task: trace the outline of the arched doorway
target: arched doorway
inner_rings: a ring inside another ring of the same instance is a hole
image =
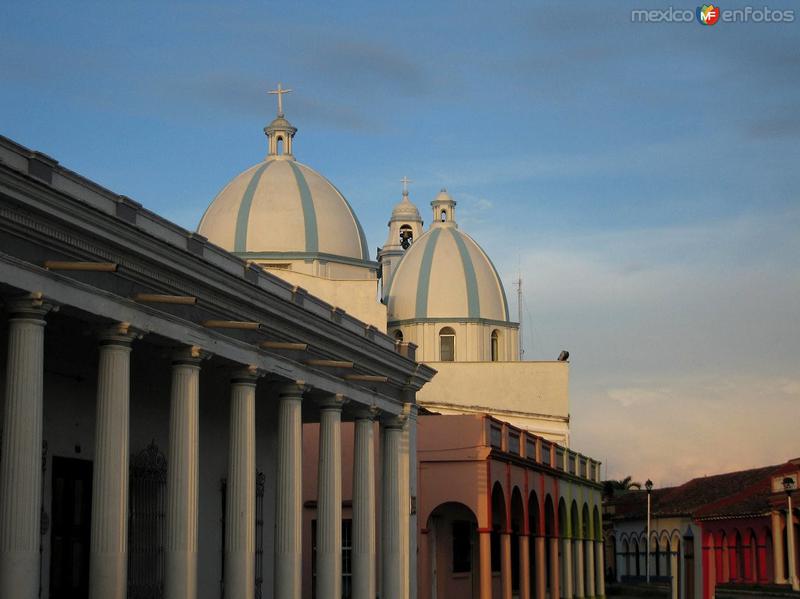
[[[477,533],[477,518],[470,508],[458,502],[448,502],[439,505],[432,511],[427,523],[427,536],[429,564],[427,565],[429,576],[427,587],[431,599],[446,599],[450,597],[470,597],[477,598],[479,594],[479,553]]]

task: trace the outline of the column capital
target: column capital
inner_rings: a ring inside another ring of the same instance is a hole
[[[405,414],[396,414],[384,413],[381,418],[380,421],[382,427],[388,429],[404,429],[409,417]]]
[[[381,414],[381,410],[376,406],[364,406],[362,405],[354,410],[354,416],[355,420],[365,420],[374,421],[379,418]]]
[[[181,364],[190,365],[199,365],[201,362],[210,358],[212,354],[198,346],[194,345],[189,346],[182,346],[175,349],[172,353],[172,364],[175,365]]]
[[[312,388],[304,383],[306,381],[298,380],[293,382],[287,383],[281,386],[279,392],[279,397],[282,399],[297,399],[302,400],[305,393]]]
[[[133,327],[127,322],[118,322],[104,328],[99,331],[98,335],[101,345],[119,345],[129,347],[134,340],[140,339],[144,336],[144,332]]]
[[[58,306],[46,300],[41,292],[33,292],[26,295],[9,298],[4,301],[5,307],[10,314],[12,318],[28,318],[42,320],[45,315],[51,311],[58,311]]]
[[[240,368],[238,368],[232,373],[231,380],[232,384],[250,384],[255,385],[258,379],[264,376],[266,374],[254,365],[247,365]]]
[[[330,410],[341,411],[343,407],[349,400],[342,394],[329,394],[318,402],[319,410]]]

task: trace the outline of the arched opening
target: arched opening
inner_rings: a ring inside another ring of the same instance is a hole
[[[588,594],[594,582],[594,565],[592,560],[593,554],[593,547],[589,550],[589,542],[591,539],[591,525],[588,505],[584,503],[581,513],[581,538],[584,545],[583,554],[583,570],[584,592]]]
[[[446,222],[447,220],[447,211],[443,209],[440,214],[440,221],[442,222]]]
[[[623,557],[622,561],[623,565],[619,576],[631,576],[631,564],[630,547],[626,538],[622,543],[622,553]]]
[[[502,487],[499,483],[495,483],[492,490],[492,519],[491,542],[491,568],[492,572],[501,572],[501,535],[507,531],[507,520],[505,499]]]
[[[572,539],[572,553],[571,557],[572,563],[572,588],[577,593],[579,589],[581,575],[585,581],[585,572],[581,570],[582,563],[579,560],[579,555],[583,556],[582,537],[581,533],[582,529],[579,510],[577,506],[577,502],[573,499],[570,509],[570,535]],[[584,589],[580,589],[582,595]],[[582,569],[585,570],[585,564]]]
[[[457,502],[449,502],[438,505],[432,512],[427,521],[427,537],[428,561],[423,566],[429,568],[430,596],[439,599],[449,597],[468,597],[475,596],[479,587],[479,552],[477,518],[471,509],[465,505]]]
[[[744,565],[745,559],[743,539],[740,531],[737,529],[735,533],[734,542],[734,557],[733,570],[731,573],[731,582],[739,582],[745,580]]]
[[[531,545],[529,549],[529,579],[531,582],[531,589],[533,590],[537,588],[538,581],[536,573],[536,559],[542,559],[534,545],[535,541],[534,539],[542,534],[540,518],[540,508],[538,499],[535,492],[531,492],[528,499],[527,511],[529,535]]]
[[[774,575],[775,569],[773,549],[773,541],[771,527],[765,526],[762,532],[762,536],[763,540],[761,544],[765,547],[764,553],[765,555],[760,571],[758,575],[760,580],[766,582],[770,580],[774,580]]]
[[[633,538],[631,542],[631,550],[632,558],[634,563],[634,567],[631,572],[631,574],[637,577],[641,576],[640,562],[639,555],[639,546],[637,538]]]
[[[717,567],[717,583],[727,583],[730,579],[730,559],[728,543],[728,539],[726,533],[723,531],[720,536],[720,543],[718,552]]]
[[[744,576],[746,580],[753,583],[757,583],[759,578],[759,561],[758,545],[755,531],[750,527],[746,532],[744,547]]]
[[[440,361],[455,361],[455,331],[450,327],[444,327],[439,331]]]
[[[546,560],[545,567],[546,589],[552,590],[553,586],[552,570],[553,560],[557,558],[553,554],[553,543],[550,541],[556,537],[556,531],[555,514],[553,502],[551,496],[548,494],[545,499],[545,530],[546,540],[545,544],[546,548],[545,552]]]
[[[490,341],[490,345],[491,361],[495,362],[499,361],[499,334],[497,330],[493,330],[491,334]]]
[[[571,556],[572,549],[570,546],[571,538],[574,533],[574,528],[572,524],[564,498],[562,496],[558,503],[558,520],[560,527],[559,531],[561,539],[559,546],[560,552],[559,557],[560,575],[559,583],[561,589],[566,589],[568,572],[564,566],[565,562],[565,556],[569,550]]]
[[[396,342],[401,342],[401,344],[404,340],[404,336],[401,329],[396,329],[394,332],[394,338]]]
[[[276,151],[277,155],[283,155],[284,151],[284,140],[283,136],[277,136],[276,139],[277,148]]]
[[[524,507],[521,493],[518,487],[513,488],[511,500],[511,568],[512,590],[514,593],[518,593],[520,588],[520,536],[525,534],[524,519]]]
[[[661,547],[657,537],[653,535],[650,540],[650,557],[651,561],[650,570],[650,574],[659,577],[662,575],[661,564],[662,556]]]
[[[410,225],[405,224],[400,227],[400,243],[403,249],[408,249],[413,242],[413,231]]]

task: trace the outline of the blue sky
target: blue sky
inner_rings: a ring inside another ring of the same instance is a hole
[[[800,23],[764,24],[631,23],[631,9],[670,6],[651,2],[460,2],[422,3],[5,3],[0,9],[0,133],[53,156],[68,167],[192,229],[219,188],[266,153],[262,127],[274,116],[274,99],[264,93],[279,81],[296,90],[286,98],[286,114],[297,128],[295,155],[327,176],[345,193],[361,220],[373,249],[384,242],[387,217],[400,192],[400,177],[412,178],[411,195],[423,212],[440,187],[447,186],[458,202],[459,223],[493,256],[509,291],[519,268],[525,279],[528,358],[551,359],[564,347],[572,352],[573,446],[606,462],[609,476],[631,475],[667,483],[698,474],[775,462],[800,455],[796,429],[786,423],[800,419],[800,197],[800,28]],[[771,2],[770,8],[795,8],[790,2]]]

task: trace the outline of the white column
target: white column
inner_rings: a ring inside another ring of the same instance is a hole
[[[297,383],[284,385],[280,392],[278,414],[278,457],[276,487],[275,572],[275,597],[283,599],[301,599],[302,564],[302,432],[301,409],[302,395],[305,389],[304,385]]]
[[[187,347],[179,350],[173,358],[170,415],[170,431],[167,464],[167,496],[165,558],[165,599],[194,599],[197,595],[198,507],[199,400],[199,385],[200,363],[204,356],[199,347]]]
[[[404,448],[402,456],[408,489],[404,496],[405,504],[404,511],[408,515],[404,545],[407,557],[405,561],[406,567],[406,596],[410,599],[416,599],[418,590],[417,555],[417,548],[416,544],[418,527],[416,511],[417,483],[417,459],[416,455],[417,439],[417,407],[415,403],[415,391],[406,388],[406,397],[409,401],[404,404],[404,412],[407,417],[404,434]],[[415,503],[412,509],[412,498]]]
[[[224,595],[226,599],[236,599],[254,596],[255,568],[255,399],[257,372],[253,367],[236,372],[231,381],[227,494],[226,498],[225,565]]]
[[[561,591],[562,589],[562,597],[566,599],[573,599],[574,595],[573,587],[574,577],[572,559],[573,553],[572,540],[566,537],[562,539],[562,563],[563,581]]]
[[[403,486],[403,466],[402,462],[404,417],[400,416],[386,420],[382,425],[382,504],[381,583],[382,588],[381,599],[405,599],[404,594],[405,585],[403,561],[407,556],[404,552],[404,543],[403,536],[408,524],[408,513],[403,513],[405,504],[403,497],[409,490]]]
[[[344,399],[340,394],[325,399],[320,405],[320,422],[316,546],[317,597],[321,599],[341,599],[342,565],[342,500],[341,477],[341,412]]]
[[[595,589],[595,567],[594,544],[592,540],[588,539],[584,541],[585,551],[585,595],[592,598],[596,596]]]
[[[42,429],[43,397],[44,317],[50,308],[39,299],[24,299],[10,301],[7,307],[11,314],[9,321],[2,448],[2,463],[0,467],[0,597],[37,598],[39,593],[41,488],[42,482]]]
[[[358,414],[355,422],[353,490],[352,557],[352,583],[353,599],[375,599],[376,593],[375,563],[376,559],[375,492],[375,468],[373,411],[365,411]]]
[[[784,539],[781,527],[781,513],[778,511],[772,511],[771,516],[773,552],[774,578],[774,584],[783,584],[787,583],[786,574],[784,570]]]
[[[596,541],[595,544],[595,583],[596,587],[595,592],[596,597],[601,598],[605,598],[605,586],[604,543],[601,541]]]
[[[101,334],[100,346],[95,431],[95,456],[93,470],[89,597],[93,599],[125,599],[127,584],[127,531],[128,509],[129,442],[130,357],[132,341],[136,336],[127,323],[120,323]]]

